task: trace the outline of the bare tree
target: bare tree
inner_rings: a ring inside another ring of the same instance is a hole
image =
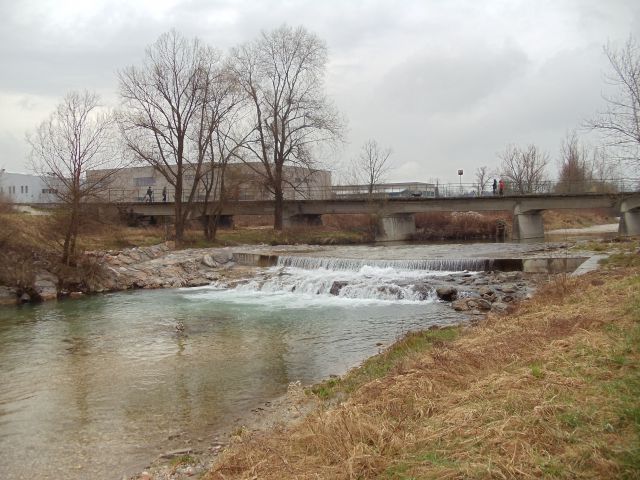
[[[363,144],[359,155],[353,162],[352,167],[353,171],[352,176],[357,184],[366,185],[369,196],[373,193],[375,187],[384,181],[387,174],[391,167],[390,157],[392,153],[391,148],[382,148],[375,139],[370,139]]]
[[[130,66],[119,73],[122,108],[118,116],[121,131],[127,147],[137,161],[149,164],[162,175],[174,190],[175,240],[178,245],[183,241],[185,224],[191,213],[210,139],[220,118],[215,113],[217,85],[228,81],[229,76],[221,67],[220,54],[215,50],[202,44],[198,39],[188,40],[174,30],[160,36],[158,40],[146,50],[146,59],[141,67]]]
[[[476,182],[478,186],[478,195],[482,195],[486,187],[490,180],[490,175],[488,171],[488,166],[482,166],[478,167],[475,173]]]
[[[233,68],[250,104],[252,136],[244,147],[250,151],[246,164],[264,179],[264,183],[274,196],[274,228],[280,230],[283,225],[283,211],[284,187],[287,181],[284,172],[284,165],[300,166],[311,172],[314,164],[313,149],[322,143],[340,138],[342,125],[336,112],[325,96],[323,90],[323,80],[327,59],[327,50],[323,41],[302,27],[294,29],[288,26],[282,26],[270,32],[263,32],[259,39],[233,49],[231,55]],[[256,158],[261,164],[256,168],[251,157]]]
[[[89,198],[97,195],[107,187],[111,176],[117,173],[118,169],[114,162],[114,122],[112,113],[101,108],[99,96],[91,92],[69,92],[54,111],[27,139],[31,146],[31,159],[33,170],[42,176],[51,191],[65,204],[66,222],[62,258],[62,262],[68,266],[74,261],[77,237],[81,219],[81,206]],[[96,169],[102,171],[90,177],[86,176],[87,171]]]
[[[586,147],[580,144],[578,137],[575,131],[567,134],[561,146],[560,166],[558,180],[555,190],[562,193],[571,193],[589,191],[592,179],[592,166],[589,160],[589,153]]]
[[[543,183],[546,179],[545,168],[549,161],[548,154],[541,152],[535,145],[531,144],[525,150],[513,145],[508,145],[499,156],[502,160],[501,169],[501,175],[507,182],[507,188],[521,194],[542,192],[547,186]]]
[[[229,183],[226,173],[229,162],[240,157],[240,153],[248,134],[239,132],[237,126],[242,125],[241,118],[243,112],[241,108],[242,98],[234,87],[236,83],[226,82],[226,89],[220,91],[219,101],[212,102],[209,113],[212,117],[216,117],[215,126],[207,138],[205,149],[205,163],[200,181],[204,191],[204,196],[202,204],[202,213],[205,238],[212,241],[215,237],[217,228],[224,203],[229,200],[226,187]]]
[[[600,113],[596,119],[589,122],[589,126],[600,131],[605,135],[609,147],[613,147],[619,159],[630,162],[636,169],[640,168],[640,46],[635,38],[630,36],[623,48],[617,49],[608,44],[604,49],[613,71],[606,77],[606,82],[616,90],[612,93],[604,96],[607,106],[606,110]]]

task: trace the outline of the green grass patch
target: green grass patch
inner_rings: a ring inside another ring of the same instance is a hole
[[[542,364],[539,362],[535,362],[530,365],[530,367],[531,375],[535,378],[540,379],[544,378],[545,375],[542,369]]]
[[[447,327],[416,332],[411,332],[394,344],[388,349],[368,359],[360,366],[352,370],[342,377],[327,380],[312,387],[311,392],[322,399],[331,399],[342,393],[347,394],[352,392],[361,386],[375,379],[382,378],[402,362],[411,356],[425,351],[440,343],[453,341],[458,336],[460,331],[458,327]]]
[[[176,467],[186,465],[195,465],[196,461],[196,459],[192,456],[188,454],[184,454],[173,458],[170,462],[170,466],[175,468]]]

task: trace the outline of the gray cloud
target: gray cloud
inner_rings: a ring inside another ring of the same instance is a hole
[[[117,70],[142,60],[145,47],[172,27],[189,36],[197,36],[223,50],[284,23],[303,25],[327,41],[330,51],[326,90],[349,122],[348,144],[330,162],[339,166],[355,156],[362,142],[371,137],[393,148],[395,166],[391,180],[413,180],[435,178],[456,181],[456,168],[470,172],[480,165],[497,165],[496,153],[508,143],[536,143],[554,155],[566,130],[579,127],[583,119],[601,106],[602,72],[607,67],[601,46],[607,42],[624,40],[630,33],[640,31],[640,4],[633,0],[602,2],[598,0],[528,0],[474,2],[470,0],[391,2],[387,0],[327,1],[177,0],[173,2],[127,2],[123,0],[104,0],[75,5],[45,0],[16,1],[0,0],[0,70],[0,166],[15,171],[26,171],[24,133],[42,121],[67,90],[82,88],[98,90],[107,101],[116,102]]]

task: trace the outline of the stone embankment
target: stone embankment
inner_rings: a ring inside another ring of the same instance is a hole
[[[52,300],[63,297],[78,297],[88,293],[99,293],[144,288],[174,288],[206,285],[223,278],[232,277],[231,268],[235,266],[233,252],[228,248],[220,248],[173,250],[170,244],[160,244],[152,246],[131,248],[119,251],[89,252],[85,254],[89,263],[94,265],[90,273],[85,273],[84,278],[73,282],[74,287],[65,287],[58,277],[52,273],[43,269],[35,274],[29,287],[0,286],[0,305],[9,305]],[[234,269],[240,274],[243,269]]]
[[[134,248],[120,251],[92,252],[87,254],[103,267],[101,275],[89,282],[89,290],[96,293],[141,288],[145,289],[189,287],[206,285],[228,275],[229,270],[235,265],[233,253],[229,248],[219,248],[172,250],[168,244],[160,244],[155,246]]]

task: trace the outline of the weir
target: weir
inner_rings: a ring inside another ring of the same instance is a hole
[[[356,271],[366,266],[381,268],[389,268],[405,270],[450,271],[486,271],[492,269],[493,260],[489,259],[428,259],[406,260],[375,260],[296,256],[279,256],[277,262],[278,266],[304,269],[309,270],[322,269],[340,271]]]
[[[585,257],[568,257],[512,258],[466,258],[458,259],[444,258],[401,260],[382,260],[322,257],[312,257],[296,255],[282,255],[284,256],[237,252],[233,254],[236,264],[265,267],[274,266],[289,267],[307,270],[358,271],[364,267],[385,268],[412,271],[456,272],[467,271],[500,271],[504,272],[513,271],[521,271],[527,273],[555,273],[572,272],[588,259]]]

